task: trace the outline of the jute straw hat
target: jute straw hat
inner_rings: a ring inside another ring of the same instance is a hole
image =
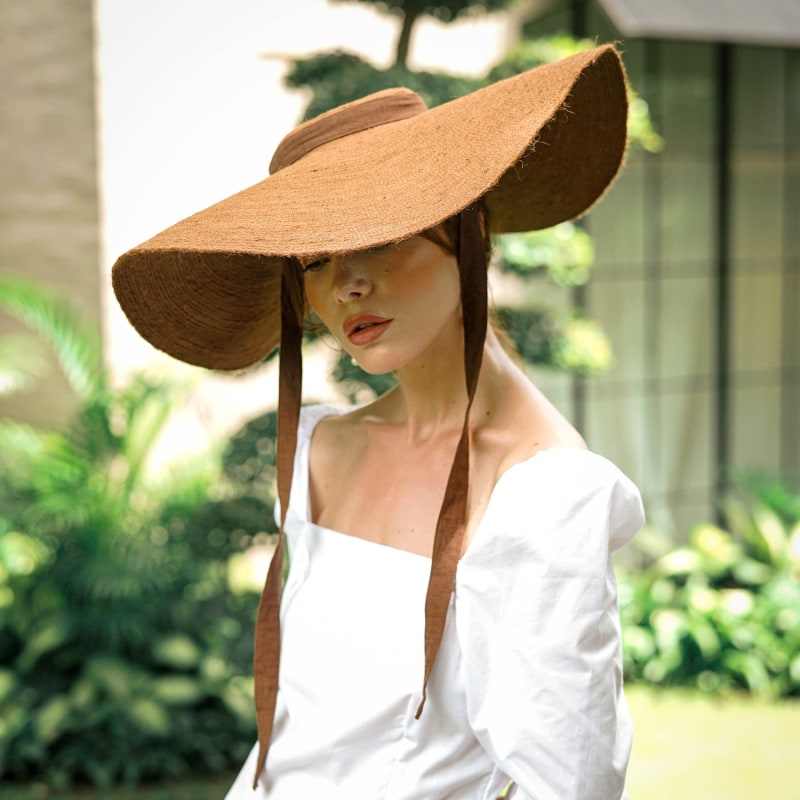
[[[468,402],[462,431],[436,527],[426,609],[425,656],[421,712],[427,683],[443,630],[461,548],[469,482],[469,410],[477,381],[486,327],[486,268],[484,240],[475,204],[481,198],[493,233],[540,229],[583,214],[608,188],[622,163],[626,140],[626,85],[621,61],[612,46],[603,46],[499,82],[429,110],[418,96],[406,89],[386,90],[325,113],[292,131],[277,148],[267,179],[182,221],[121,256],[113,267],[113,284],[118,300],[135,329],[156,347],[185,362],[229,371],[255,364],[281,345],[278,427],[278,491],[283,529],[291,484],[301,392],[301,329],[288,285],[297,279],[295,257],[353,251],[407,238],[459,215],[459,233],[455,247],[461,278],[465,341],[465,372]],[[256,629],[255,679],[260,748],[256,782],[264,766],[273,723],[280,651],[279,602],[283,537],[281,533],[262,598]]]
[[[492,233],[537,230],[584,213],[604,191],[619,168],[626,137],[626,93],[620,61],[613,48],[606,46],[526,72],[426,111],[423,102],[408,90],[391,90],[337,109],[297,128],[275,154],[271,177],[174,225],[120,257],[113,269],[114,291],[135,329],[156,347],[181,360],[213,369],[237,369],[257,362],[279,345],[279,282],[283,257],[349,251],[398,240],[435,226],[485,195]],[[290,164],[293,143],[314,148]]]

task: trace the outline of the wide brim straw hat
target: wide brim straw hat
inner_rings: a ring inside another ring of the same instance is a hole
[[[428,681],[442,636],[463,539],[469,488],[469,413],[478,378],[487,322],[486,251],[479,204],[488,214],[490,233],[517,232],[544,228],[581,215],[608,189],[622,162],[626,145],[627,89],[621,60],[612,46],[604,46],[517,75],[431,109],[407,88],[383,91],[332,110],[296,128],[278,145],[267,179],[180,222],[121,256],[113,267],[113,289],[132,325],[154,346],[183,361],[209,368],[233,370],[256,364],[280,345],[277,471],[281,531],[259,608],[255,647],[255,698],[260,744],[255,780],[259,780],[266,763],[276,704],[280,655],[280,589],[286,512],[289,504],[301,394],[301,329],[290,285],[297,281],[298,257],[357,251],[414,236],[458,215],[455,249],[459,268],[464,326],[465,418],[436,524],[425,610],[425,667],[417,716],[422,712]]]
[[[314,148],[260,182],[180,222],[120,256],[113,268],[113,286],[120,304],[136,330],[155,347],[183,361],[208,368],[232,371],[258,362],[278,346],[280,335],[280,274],[285,257],[358,250],[408,237],[434,226],[485,196],[492,233],[517,232],[544,228],[583,214],[609,186],[622,161],[626,140],[626,87],[620,59],[612,46],[603,46],[517,75],[431,109],[409,91],[379,93],[389,107],[384,118],[378,102],[356,101],[301,126],[291,135]]]

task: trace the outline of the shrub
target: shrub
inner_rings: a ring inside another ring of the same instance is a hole
[[[800,695],[800,516],[787,521],[770,509],[759,497],[740,489],[724,502],[726,529],[707,523],[693,527],[687,545],[675,548],[655,531],[643,530],[639,547],[654,557],[647,569],[621,574],[620,597],[627,679],[658,685],[687,685],[714,694],[739,688],[769,698]]]
[[[147,465],[154,443],[181,394],[176,385],[137,378],[120,390],[110,390],[95,341],[61,302],[20,281],[0,281],[0,302],[41,334],[61,342],[56,351],[81,405],[73,423],[63,432],[35,428],[13,419],[0,419],[0,665],[0,780],[27,780],[35,776],[57,786],[85,780],[102,785],[217,771],[242,763],[255,735],[251,680],[252,628],[258,596],[245,582],[238,593],[231,589],[234,566],[252,542],[267,541],[272,530],[271,496],[262,484],[235,481],[224,471],[219,447],[153,477]]]

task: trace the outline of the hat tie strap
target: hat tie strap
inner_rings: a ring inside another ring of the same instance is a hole
[[[458,255],[464,328],[464,364],[468,400],[462,429],[437,522],[425,610],[425,666],[421,701],[414,717],[419,719],[427,698],[427,686],[443,634],[461,552],[466,523],[469,493],[469,458],[470,444],[469,417],[480,371],[488,318],[486,245],[478,211],[475,207],[464,210],[460,215]]]
[[[259,605],[256,624],[254,662],[255,698],[259,751],[253,785],[254,791],[265,765],[273,727],[277,698],[281,640],[280,623],[280,605],[286,516],[288,511],[296,450],[302,387],[302,329],[293,306],[286,271],[293,266],[287,263],[281,281],[281,331],[277,444],[277,487],[280,506],[280,527],[277,544],[270,565]]]

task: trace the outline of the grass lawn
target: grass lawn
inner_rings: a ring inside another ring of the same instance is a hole
[[[634,722],[634,747],[628,775],[628,790],[632,800],[799,800],[800,790],[800,702],[765,703],[744,697],[719,700],[673,690],[657,692],[631,686],[627,691]]]
[[[632,800],[795,800],[800,797],[800,702],[787,702],[774,704],[742,698],[717,701],[694,694],[675,691],[654,691],[630,686],[628,694],[635,725],[634,749],[629,772],[628,789]],[[0,798],[8,800],[221,800],[234,776],[230,775],[217,779],[138,788],[129,790],[50,792],[44,786],[18,786],[0,783]]]

